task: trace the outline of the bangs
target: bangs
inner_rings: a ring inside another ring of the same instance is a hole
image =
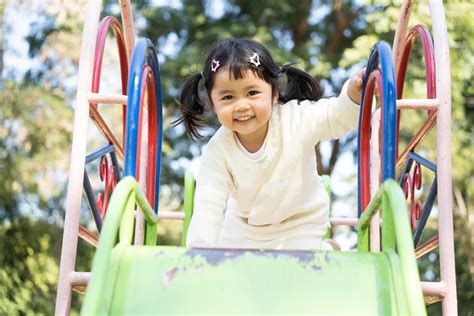
[[[237,80],[245,78],[249,75],[249,70],[257,78],[271,84],[273,88],[279,88],[278,77],[278,68],[273,61],[267,50],[259,44],[251,40],[243,39],[233,39],[220,42],[212,47],[205,62],[203,77],[205,78],[205,87],[209,96],[214,84],[216,74],[216,70],[225,68],[228,73],[230,80]],[[253,60],[255,53],[257,57],[256,61]]]
[[[246,77],[247,71],[251,71],[254,75],[264,81],[269,82],[269,80],[264,74],[263,70],[253,67],[247,64],[237,63],[230,63],[229,65],[228,63],[229,75],[229,79],[242,79]]]

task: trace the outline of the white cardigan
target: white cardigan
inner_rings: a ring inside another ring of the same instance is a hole
[[[209,247],[275,249],[320,249],[322,237],[329,226],[329,199],[317,172],[314,147],[319,141],[342,137],[357,126],[359,114],[359,106],[350,99],[347,93],[348,82],[346,82],[339,97],[314,101],[303,101],[299,103],[295,100],[274,106],[268,128],[265,151],[258,159],[253,160],[239,149],[232,131],[221,126],[209,142],[202,155],[196,186],[194,205],[194,213],[188,230],[187,247]]]

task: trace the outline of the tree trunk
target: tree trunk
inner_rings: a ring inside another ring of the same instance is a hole
[[[363,13],[363,7],[361,7],[347,16],[342,16],[342,8],[340,0],[333,0],[333,4],[332,8],[335,19],[335,32],[326,46],[324,51],[327,56],[331,56],[337,51],[344,36],[344,31],[350,27],[359,14]],[[316,157],[318,162],[317,167],[319,174],[325,174],[330,175],[334,169],[340,150],[340,144],[339,140],[335,140],[331,143],[333,144],[330,157],[327,166],[324,166],[322,162],[322,157],[319,144],[315,147]]]
[[[331,175],[333,171],[339,154],[340,148],[340,144],[339,140],[336,140],[332,141],[332,148],[331,153],[328,164],[325,166],[322,161],[322,156],[320,148],[320,143],[318,143],[315,147],[315,151],[317,163],[317,168],[318,174],[323,175],[321,174]]]
[[[355,11],[345,16],[342,15],[342,6],[340,0],[333,0],[333,13],[335,20],[335,31],[329,42],[326,46],[325,53],[328,55],[334,54],[337,51],[344,36],[344,31],[349,28],[356,18],[364,11],[362,6]]]
[[[309,58],[308,54],[305,49],[305,44],[308,40],[309,33],[308,30],[308,19],[311,11],[312,5],[312,0],[304,0],[298,2],[298,8],[297,12],[302,15],[298,17],[298,18],[292,29],[292,33],[293,39],[295,44],[292,50],[295,54],[304,58]]]

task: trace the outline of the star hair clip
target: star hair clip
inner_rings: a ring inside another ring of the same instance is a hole
[[[217,60],[213,59],[211,65],[211,70],[212,72],[216,72],[220,65],[220,64],[219,60]]]
[[[259,55],[256,53],[254,53],[253,56],[250,57],[250,61],[249,62],[253,64],[256,68],[257,67],[260,65]]]

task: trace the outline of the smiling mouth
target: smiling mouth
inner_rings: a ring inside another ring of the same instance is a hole
[[[244,116],[240,117],[233,119],[238,122],[243,123],[248,121],[255,117],[256,116]]]

